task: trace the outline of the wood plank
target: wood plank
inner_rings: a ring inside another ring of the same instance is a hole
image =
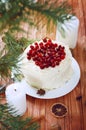
[[[86,75],[85,71],[86,67],[86,50],[85,52],[86,45],[86,20],[85,22],[86,10],[84,13],[85,7],[85,3],[86,1],[81,1],[79,0],[78,5],[79,5],[79,9],[80,13],[79,11],[80,16],[79,16],[81,24],[80,25],[79,36],[78,43],[79,41],[78,46],[78,50],[77,48],[78,54],[78,58],[77,56],[78,60],[79,64],[80,64],[81,72],[81,81],[80,79],[81,86],[80,84],[81,88],[80,86],[81,90],[82,100],[81,104],[82,106],[82,111],[81,110],[80,115],[82,112],[81,118],[81,123],[83,124],[82,129],[85,130],[86,128],[86,122],[85,124],[86,120],[86,113],[85,115],[86,111],[86,106],[83,104],[85,104],[86,96],[86,87],[85,89],[86,83]]]

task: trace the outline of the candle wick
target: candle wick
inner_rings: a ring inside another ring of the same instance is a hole
[[[15,91],[17,90],[15,89],[14,89]]]

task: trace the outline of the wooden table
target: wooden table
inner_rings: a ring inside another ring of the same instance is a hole
[[[42,115],[45,117],[39,122],[40,124],[40,130],[50,130],[52,126],[52,125],[56,125],[56,126],[60,125],[62,129],[60,130],[86,130],[86,0],[69,0],[69,1],[72,5],[75,12],[80,21],[80,25],[79,30],[78,40],[76,48],[72,50],[72,53],[74,57],[77,61],[80,67],[81,72],[81,76],[80,80],[78,84],[74,90],[68,94],[62,97],[53,99],[40,99],[34,98],[30,96],[27,96],[27,105],[28,107],[26,112],[25,115],[26,116],[40,117]],[[51,107],[53,103],[60,103],[58,102],[64,103],[68,108],[68,115],[63,118],[55,118],[51,113]],[[75,98],[79,96],[81,96],[80,100],[78,100]],[[55,37],[55,35],[53,34],[50,36]],[[57,130],[57,128],[53,129],[55,130],[55,129]]]
[[[28,108],[26,114],[26,115],[35,117],[39,117],[42,115],[44,115],[44,119],[40,121],[40,130],[50,130],[52,125],[57,125],[59,124],[61,126],[62,130],[86,130],[86,10],[85,8],[86,4],[86,0],[69,0],[69,1],[72,5],[75,12],[80,21],[80,25],[79,30],[78,40],[76,48],[72,50],[72,53],[74,57],[77,61],[80,67],[81,72],[81,76],[80,80],[78,84],[74,90],[68,94],[64,96],[59,98],[42,100],[43,99],[38,99],[28,96],[27,95],[27,100]],[[53,103],[57,103],[59,102],[64,103],[68,108],[68,114],[66,117],[59,119],[54,117],[51,113],[51,107]],[[75,98],[79,96],[81,96],[80,100],[78,100]],[[57,130],[57,128],[55,129]]]

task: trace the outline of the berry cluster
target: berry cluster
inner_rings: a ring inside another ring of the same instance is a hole
[[[42,69],[50,67],[54,67],[60,64],[60,62],[64,59],[66,54],[65,53],[65,47],[57,44],[58,43],[53,43],[51,39],[44,38],[42,42],[38,43],[37,42],[30,46],[30,49],[27,54],[27,59],[30,60],[32,59],[35,63],[35,64],[41,68]]]

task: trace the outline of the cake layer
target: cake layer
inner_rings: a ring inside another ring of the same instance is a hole
[[[60,45],[65,48],[64,50],[66,55],[65,56],[65,57],[59,64],[54,67],[50,66],[46,68],[41,69],[38,65],[35,64],[35,63],[32,59],[28,60],[27,55],[27,54],[31,49],[31,48],[29,45],[26,49],[22,55],[22,61],[21,68],[20,66],[22,72],[24,76],[26,81],[33,87],[35,87],[39,89],[41,88],[45,90],[49,90],[60,87],[66,83],[64,82],[67,82],[71,77],[73,73],[72,66],[71,67],[72,61],[72,56],[70,51],[67,45],[66,45],[62,43],[60,43],[56,41],[52,41],[54,45],[55,44],[58,43],[56,44]],[[42,42],[44,44],[45,44],[42,40],[36,43],[40,44]],[[32,45],[34,46],[34,42]]]

